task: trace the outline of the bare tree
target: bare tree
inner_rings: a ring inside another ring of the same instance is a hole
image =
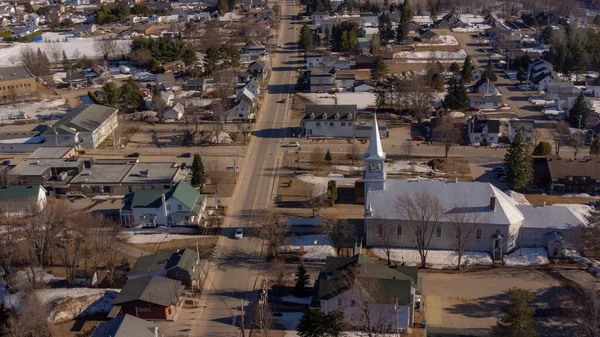
[[[315,185],[311,186],[307,186],[304,190],[303,200],[304,207],[312,209],[312,216],[314,217],[320,210],[320,209],[324,207],[327,202],[327,194],[322,191],[318,186]]]
[[[352,164],[350,165],[354,165],[356,161],[360,159],[360,149],[358,145],[354,143],[351,143],[347,150],[346,154],[348,158],[352,160]]]
[[[600,336],[600,299],[597,292],[592,285],[587,287],[583,287],[577,290],[574,295],[574,318],[577,323],[577,328],[578,336],[585,337],[596,337]]]
[[[58,43],[54,41],[49,43],[47,48],[50,59],[52,63],[56,64],[60,64],[62,60],[63,49],[62,48]]]
[[[449,115],[445,115],[438,119],[438,123],[433,132],[435,138],[440,141],[444,145],[445,153],[445,157],[447,157],[451,147],[460,140],[460,136],[461,134],[459,129],[455,127],[453,118]]]
[[[420,79],[412,82],[410,89],[407,94],[407,101],[411,108],[414,113],[416,120],[420,121],[424,118],[429,117],[428,113],[432,107],[431,103],[434,96],[434,90],[426,83],[425,79]]]
[[[283,282],[286,274],[285,259],[278,257],[272,259],[270,263],[269,270],[270,279],[272,280],[274,287],[279,287],[283,286]]]
[[[396,212],[406,221],[413,232],[418,251],[421,258],[421,267],[425,267],[428,252],[432,237],[435,232],[440,220],[444,213],[444,209],[441,202],[438,197],[427,192],[417,192],[413,194],[402,194],[397,196],[395,207]]]
[[[281,8],[279,4],[278,5],[277,3],[272,6],[272,9],[276,16],[279,17]]]
[[[160,95],[155,95],[152,99],[152,106],[153,110],[157,112],[158,114],[162,114],[165,110],[166,108],[166,104],[161,95],[159,94]]]
[[[259,236],[267,243],[268,249],[268,254],[273,257],[277,258],[282,241],[289,232],[289,228],[286,223],[281,222],[278,216],[271,212],[267,212],[263,217],[263,223],[260,229]]]
[[[554,125],[553,132],[553,137],[555,149],[555,153],[558,157],[560,149],[565,141],[570,137],[570,129],[568,124],[564,121],[561,121]]]
[[[17,313],[10,316],[6,322],[2,330],[4,336],[11,337],[51,337],[52,335],[49,329],[48,322],[49,309],[47,305],[44,305],[36,295],[34,291],[31,290],[26,293],[21,306]]]
[[[84,259],[84,269],[87,270],[87,260],[82,254],[86,248],[91,227],[97,224],[97,217],[89,213],[78,212],[69,216],[69,221],[65,223],[65,227],[57,241],[57,245],[60,251],[60,258],[63,263],[67,280],[73,284],[77,268],[81,266]]]
[[[333,246],[336,250],[338,257],[342,249],[352,247],[355,241],[355,230],[354,226],[350,224],[344,219],[327,219],[319,224],[320,232],[329,235],[332,241]]]
[[[274,324],[273,314],[269,306],[269,302],[263,299],[255,306],[255,311],[253,317],[253,324],[255,329],[258,329],[258,332],[267,337],[269,336],[269,332]]]
[[[108,61],[109,57],[114,54],[117,50],[118,44],[116,39],[112,37],[106,36],[107,37],[102,37],[94,39],[94,50],[98,53],[102,55],[104,60]]]
[[[0,227],[4,230],[4,234],[0,237],[0,266],[3,272],[3,278],[9,290],[14,290],[15,282],[15,268],[21,260],[21,253],[19,247],[21,239],[18,230],[24,218],[22,212],[20,212],[21,208],[20,202],[5,202],[0,205]]]
[[[310,160],[314,165],[318,166],[322,164],[324,160],[325,153],[321,147],[320,146],[316,146],[310,154]]]
[[[214,159],[206,162],[206,175],[209,185],[211,185],[214,191],[217,205],[220,203],[219,197],[226,182],[227,173],[223,169],[219,163],[218,159]]]
[[[479,241],[481,238],[480,225],[483,221],[483,216],[465,203],[459,205],[455,204],[452,209],[446,214],[456,234],[456,241],[458,257],[458,269],[462,271],[462,259],[466,245],[471,239],[473,235],[479,236]]]

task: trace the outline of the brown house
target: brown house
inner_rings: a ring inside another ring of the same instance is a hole
[[[128,274],[128,279],[135,279],[148,276],[155,275],[161,276],[180,281],[185,286],[189,286],[196,287],[203,278],[206,273],[206,264],[202,261],[198,261],[196,252],[190,249],[173,251],[165,251],[150,255],[140,256]]]
[[[184,288],[180,281],[174,280],[159,276],[147,276],[141,278],[133,279],[129,279],[113,302],[112,314],[128,314],[140,318],[148,320],[175,320],[177,312],[181,307],[183,303],[181,298]]]
[[[27,100],[38,97],[38,92],[35,79],[32,73],[24,66],[16,66],[10,67],[0,68],[0,103],[6,103],[23,100]]]
[[[549,157],[547,158],[539,158],[534,161],[534,182],[540,185],[546,186],[550,192],[561,194],[568,193],[585,193],[593,195],[600,195],[600,157],[589,157],[582,159],[568,159],[557,157]]]

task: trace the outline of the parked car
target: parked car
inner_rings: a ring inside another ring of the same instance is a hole
[[[505,167],[503,166],[498,166],[493,168],[493,172],[497,173],[500,172],[505,172]]]
[[[414,136],[413,139],[413,141],[425,141],[425,137],[421,136]]]
[[[237,228],[234,235],[235,239],[242,239],[243,237],[243,228]]]
[[[295,141],[291,142],[289,142],[285,144],[285,147],[298,147],[300,146],[299,142]]]
[[[285,98],[279,101],[277,102],[280,103],[286,103],[287,100]]]
[[[499,178],[504,177],[506,176],[506,172],[502,171],[498,172],[496,172],[496,177]]]
[[[476,107],[469,107],[468,110],[469,111],[473,112],[480,111],[480,108]]]
[[[2,162],[2,166],[3,165],[7,166],[11,164],[10,160],[5,160]]]
[[[183,158],[189,158],[191,157],[191,153],[187,152],[182,154],[178,157]]]
[[[136,158],[140,157],[140,153],[139,152],[136,152],[126,155],[126,157]]]

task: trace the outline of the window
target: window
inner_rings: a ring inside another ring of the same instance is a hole
[[[437,226],[436,231],[436,238],[437,240],[441,240],[442,234],[442,228],[441,226]]]
[[[568,181],[573,181],[573,177],[571,176],[569,176],[568,179]]]
[[[482,232],[481,228],[478,228],[476,231],[476,243],[481,243],[482,237]]]
[[[567,238],[567,242],[569,243],[573,243],[574,241],[574,235],[573,233],[569,233]]]
[[[342,299],[338,299],[337,302],[338,306],[342,306]]]
[[[534,233],[533,231],[533,241],[538,241],[539,237],[539,232],[535,231]]]
[[[166,207],[167,211],[171,211],[171,205],[167,204]]]
[[[401,225],[397,225],[397,239],[400,239],[402,235],[402,227]]]
[[[346,127],[346,123],[345,122],[341,122],[341,127]]]
[[[319,127],[321,126],[321,122],[316,122],[316,126]]]
[[[356,306],[356,301],[355,300],[351,300],[351,306]]]
[[[177,205],[177,210],[180,211],[182,210],[182,205],[180,204]]]
[[[379,238],[383,238],[383,226],[382,224],[378,224],[377,227],[377,233]]]
[[[475,136],[474,139],[475,141],[479,141],[480,139],[480,137],[479,136]]]
[[[500,229],[496,229],[495,234],[497,235],[501,235],[501,230]]]
[[[334,127],[334,122],[330,122],[330,127]]]

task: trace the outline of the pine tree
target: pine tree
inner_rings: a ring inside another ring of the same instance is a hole
[[[445,83],[443,78],[441,74],[437,72],[432,75],[432,79],[431,80],[433,88],[437,91],[443,91],[444,89]]]
[[[548,156],[552,154],[552,148],[551,144],[545,141],[540,141],[536,146],[533,151],[533,155],[538,156]]]
[[[199,153],[196,153],[194,156],[192,166],[192,172],[191,183],[193,187],[198,187],[201,193],[202,193],[206,180],[205,168],[204,167],[203,160]]]
[[[517,78],[520,82],[521,85],[526,79],[527,81],[527,75],[525,71],[521,66],[518,70],[517,77]]]
[[[493,64],[491,58],[487,60],[489,61],[488,62],[486,68],[487,69],[483,72],[482,77],[488,79],[492,82],[498,81],[497,80],[498,78],[494,70]]]
[[[594,16],[593,24],[598,25],[600,25],[600,14],[596,14],[595,18]]]
[[[458,72],[460,72],[460,68],[458,64],[459,63],[453,62],[452,62],[449,68],[449,70],[455,74]]]
[[[468,83],[472,81],[473,81],[473,77],[472,70],[473,68],[470,56],[468,55],[467,55],[463,64],[463,66],[461,72],[461,79],[463,83]]]
[[[379,33],[381,41],[385,43],[389,42],[389,41],[394,39],[394,32],[391,20],[388,15],[384,13],[380,16],[378,24]]]
[[[539,337],[539,334],[536,330],[536,322],[534,317],[535,311],[529,304],[533,299],[533,295],[529,290],[513,288],[509,290],[509,303],[504,306],[502,310],[502,315],[498,320],[498,325],[499,331],[494,335],[500,337]]]
[[[131,77],[130,77],[127,82],[123,85],[120,100],[121,102],[120,107],[127,109],[136,109],[140,110],[145,108],[145,103],[143,98],[139,91],[137,86]]]
[[[305,23],[301,28],[298,45],[299,43],[299,48],[305,50],[312,50],[312,33],[309,26]]]
[[[377,58],[371,70],[371,78],[376,81],[383,79],[386,75],[388,71],[388,67],[386,63],[384,61],[382,57],[377,57]]]
[[[109,106],[116,107],[119,105],[120,101],[121,90],[120,89],[114,82],[108,82],[102,87],[101,91],[104,103]]]
[[[446,109],[459,110],[466,110],[468,107],[470,102],[467,91],[463,84],[457,81],[452,77],[448,82],[448,92],[444,98],[444,106]]]
[[[574,103],[572,107],[569,111],[568,121],[570,126],[574,128],[578,128],[581,126],[585,126],[585,124],[589,114],[589,109],[582,90],[577,98]]]
[[[299,295],[301,295],[306,291],[310,284],[310,277],[308,274],[305,266],[303,260],[301,260],[301,262],[297,269],[296,275],[295,292]]]
[[[396,31],[396,41],[399,45],[403,43],[407,40],[409,31],[408,24],[409,23],[401,20],[398,24]]]
[[[402,11],[401,21],[406,22],[408,22],[413,19],[413,13],[409,0],[404,0],[403,4],[401,5]]]
[[[298,334],[301,337],[342,337],[347,327],[343,311],[335,310],[325,313],[319,309],[307,309],[304,313],[297,326]]]
[[[590,155],[596,155],[596,156],[600,155],[600,136],[597,136],[597,137],[593,139],[591,144],[590,147]]]
[[[505,156],[505,163],[508,187],[514,190],[523,190],[531,180],[533,171],[532,160],[530,155],[531,151],[528,143],[524,141],[521,134],[517,132]]]
[[[330,150],[328,149],[325,155],[325,161],[330,162],[332,161],[332,156]]]
[[[335,180],[332,180],[328,182],[327,189],[328,198],[334,203],[337,201],[338,196],[337,183]]]

